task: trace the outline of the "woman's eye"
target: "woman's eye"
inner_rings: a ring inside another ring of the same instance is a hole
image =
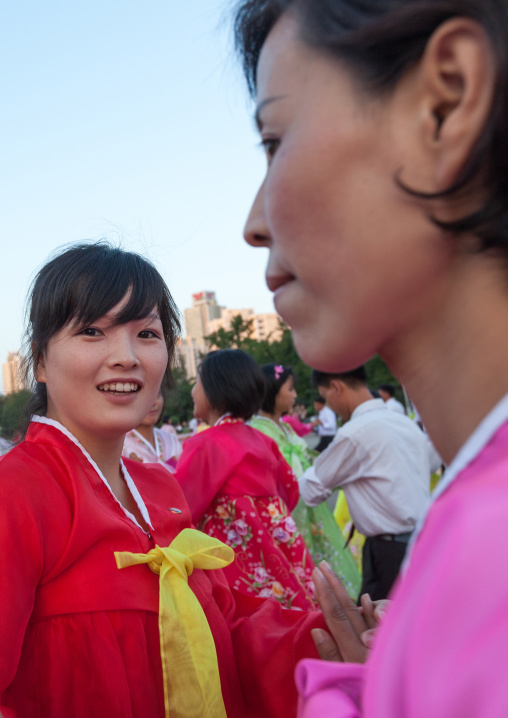
[[[263,148],[269,164],[271,160],[272,160],[280,144],[280,140],[273,138],[264,138],[260,141]]]
[[[92,327],[86,327],[86,328],[80,331],[79,333],[84,336],[91,337],[96,337],[100,335],[101,333],[99,329]]]
[[[159,338],[159,336],[155,331],[151,330],[144,330],[140,332],[139,331],[138,337],[142,339]]]

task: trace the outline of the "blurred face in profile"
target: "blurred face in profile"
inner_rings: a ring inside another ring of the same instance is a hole
[[[280,388],[275,401],[275,408],[277,413],[289,413],[292,409],[295,403],[297,393],[294,386],[294,380],[293,376],[289,376]]]

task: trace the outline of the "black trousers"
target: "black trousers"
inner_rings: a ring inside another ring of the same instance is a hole
[[[333,440],[335,436],[321,436],[320,439],[319,443],[317,445],[314,450],[320,453],[326,449]]]
[[[388,540],[375,536],[366,539],[363,549],[362,557],[363,573],[362,583],[359,596],[368,593],[373,601],[387,598],[398,574],[407,549],[407,542],[396,540]]]

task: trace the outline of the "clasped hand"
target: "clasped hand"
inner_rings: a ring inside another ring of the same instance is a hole
[[[361,663],[365,662],[378,625],[382,618],[390,601],[385,600],[373,602],[368,594],[361,596],[361,607],[356,606],[342,583],[327,563],[323,560],[313,573],[317,599],[330,633],[322,629],[313,629],[312,634],[318,653],[323,660]]]

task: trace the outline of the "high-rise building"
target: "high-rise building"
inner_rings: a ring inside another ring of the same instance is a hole
[[[206,343],[204,338],[208,332],[207,326],[210,321],[221,317],[222,308],[217,304],[215,292],[203,291],[192,295],[192,307],[184,310],[184,314],[186,331],[187,336],[193,339],[198,347],[204,347]]]
[[[23,377],[23,368],[24,360],[22,356],[19,352],[8,352],[7,358],[7,362],[3,363],[3,372],[4,394],[6,395],[20,391],[27,388],[26,383]]]
[[[282,334],[280,317],[274,313],[256,314],[252,308],[244,309],[228,309],[217,304],[215,292],[203,291],[192,295],[193,307],[184,310],[186,337],[182,339],[177,348],[178,355],[183,363],[188,377],[195,377],[201,359],[211,348],[204,338],[221,329],[227,331],[231,330],[233,319],[237,316],[241,316],[244,321],[251,321],[250,338],[259,341],[276,341],[280,339]]]

